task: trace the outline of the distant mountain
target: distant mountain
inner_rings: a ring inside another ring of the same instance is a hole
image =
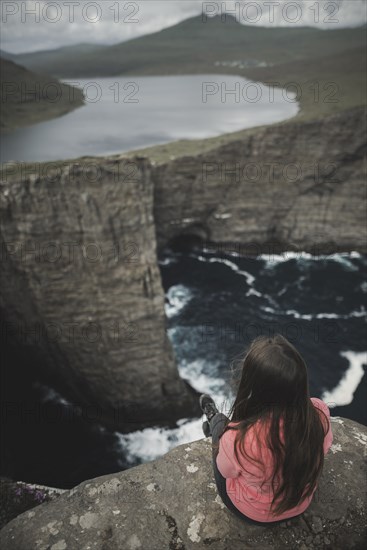
[[[17,56],[17,54],[13,54],[0,49],[0,57],[4,59],[10,60],[14,60]]]
[[[102,50],[108,46],[104,45],[101,45],[89,43],[80,43],[75,45],[67,46],[49,50],[40,50],[27,53],[13,54],[8,54],[5,52],[6,56],[0,56],[6,59],[10,59],[21,65],[31,70],[41,72],[45,72],[49,74],[54,74],[53,65],[57,65],[65,63],[68,60],[72,60],[76,57],[87,55]]]
[[[84,96],[82,90],[61,83],[53,77],[43,74],[37,74],[7,59],[0,58],[0,71],[1,75],[0,100],[1,107],[0,118],[0,131],[11,130],[18,127],[30,125],[63,115],[84,104]]]
[[[219,72],[218,67],[223,67],[232,62],[247,64],[277,65],[310,58],[316,60],[320,57],[337,54],[345,50],[365,47],[366,35],[364,27],[343,29],[321,30],[314,27],[263,27],[238,24],[235,18],[229,16],[223,21],[220,16],[209,18],[205,23],[200,15],[183,21],[176,25],[155,33],[110,46],[82,44],[51,50],[17,55],[16,61],[33,70],[46,72],[60,78],[94,77],[99,76],[198,73]]]

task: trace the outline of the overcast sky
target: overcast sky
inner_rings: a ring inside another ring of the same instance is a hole
[[[221,14],[225,11],[233,11],[239,21],[246,24],[268,26],[292,26],[301,25],[316,26],[323,29],[334,29],[340,27],[351,27],[364,24],[367,20],[367,0],[251,0],[209,2],[194,0],[142,0],[130,1],[102,0],[95,2],[87,0],[27,1],[9,1],[1,0],[1,48],[12,53],[56,48],[62,46],[85,42],[112,44],[157,31],[173,25],[186,18],[203,13],[212,14]]]

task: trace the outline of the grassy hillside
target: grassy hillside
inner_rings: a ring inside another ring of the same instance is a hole
[[[17,54],[13,54],[5,51],[5,50],[0,49],[0,57],[4,59],[11,60],[15,60],[17,56]]]
[[[0,102],[1,106],[0,117],[0,131],[5,132],[18,127],[30,125],[63,115],[84,104],[84,98],[81,90],[62,84],[56,79],[45,74],[34,73],[11,61],[0,58],[1,83],[0,92]]]
[[[88,43],[81,43],[74,45],[61,47],[56,49],[35,51],[23,54],[9,54],[7,51],[2,57],[10,59],[32,71],[44,72],[61,78],[62,74],[57,74],[59,71],[58,67],[72,63],[77,66],[84,56],[88,56],[88,54],[93,54],[98,51],[103,51],[107,46]]]
[[[301,61],[286,63],[266,68],[255,68],[246,70],[246,76],[253,80],[270,84],[276,82],[283,86],[288,86],[291,92],[296,89],[291,83],[296,83],[298,87],[299,101],[301,109],[296,118],[302,120],[329,115],[339,111],[366,104],[367,91],[366,84],[366,48],[355,48],[337,54],[320,57],[316,61],[312,59],[305,59]]]

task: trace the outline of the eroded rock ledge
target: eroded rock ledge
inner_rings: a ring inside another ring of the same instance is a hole
[[[334,443],[325,459],[324,471],[312,503],[301,517],[291,520],[281,526],[265,527],[243,523],[226,509],[218,496],[212,472],[210,438],[179,446],[156,461],[116,474],[107,475],[84,482],[53,500],[20,515],[5,526],[0,533],[1,546],[9,550],[139,550],[185,550],[210,548],[211,550],[259,548],[266,550],[321,548],[340,550],[366,548],[366,454],[367,428],[353,421],[334,416],[332,423]]]

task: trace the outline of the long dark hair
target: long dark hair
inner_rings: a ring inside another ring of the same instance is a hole
[[[252,341],[244,357],[236,397],[229,414],[229,421],[237,423],[233,427],[226,425],[224,431],[231,429],[237,430],[235,441],[235,455],[242,468],[243,466],[238,455],[242,453],[248,460],[258,463],[262,468],[262,461],[246,453],[244,446],[245,436],[251,426],[260,427],[253,432],[261,449],[259,434],[264,426],[268,426],[265,442],[274,459],[274,470],[271,482],[273,497],[271,508],[273,515],[278,515],[298,505],[311,495],[316,486],[324,465],[323,441],[329,429],[327,416],[321,411],[323,418],[320,417],[310,399],[309,392],[307,367],[301,355],[287,339],[278,333],[271,337],[259,336]],[[280,419],[283,419],[284,440],[279,436]],[[278,483],[280,473],[282,478],[282,484]]]

